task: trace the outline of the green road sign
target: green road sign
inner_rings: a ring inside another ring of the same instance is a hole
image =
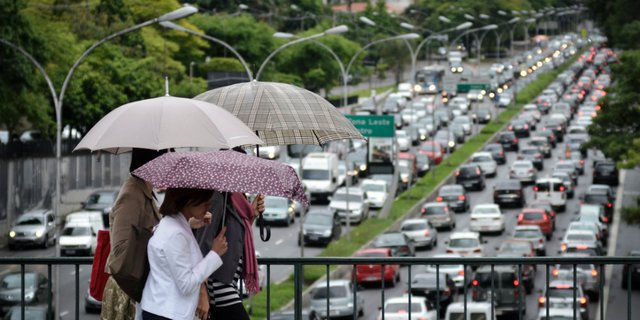
[[[393,138],[395,134],[394,118],[393,116],[361,115],[345,115],[361,133],[364,137],[384,137]]]
[[[459,83],[457,86],[457,92],[459,93],[463,93],[467,92],[471,90],[488,90],[490,89],[490,85],[486,83]]]

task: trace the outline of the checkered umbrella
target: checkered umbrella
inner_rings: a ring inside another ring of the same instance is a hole
[[[238,192],[285,197],[298,201],[307,206],[308,201],[301,183],[293,168],[283,163],[251,156],[233,151],[212,151],[210,152],[170,152],[150,161],[136,170],[132,174],[146,181],[151,182],[156,188],[187,188],[216,190],[223,192]]]
[[[329,141],[344,139],[365,139],[347,118],[325,99],[315,93],[299,87],[283,83],[251,81],[232,85],[205,92],[193,98],[215,104],[229,111],[236,116],[250,128],[268,145],[278,145],[301,144],[321,145]]]

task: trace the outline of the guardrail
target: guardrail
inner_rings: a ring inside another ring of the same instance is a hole
[[[469,267],[490,266],[491,274],[491,292],[495,291],[494,270],[496,266],[510,265],[517,269],[517,282],[513,281],[515,287],[523,283],[523,266],[544,266],[546,271],[546,280],[545,289],[549,288],[550,280],[550,266],[559,264],[572,266],[573,314],[574,320],[579,316],[577,291],[578,285],[577,266],[583,264],[595,265],[598,269],[599,287],[600,292],[604,291],[605,281],[605,266],[618,265],[626,265],[627,295],[627,318],[632,319],[631,310],[632,282],[634,269],[631,265],[640,265],[640,257],[636,256],[631,257],[538,257],[516,258],[416,258],[412,257],[402,258],[316,258],[258,258],[258,264],[266,266],[267,285],[266,289],[266,317],[270,320],[270,302],[271,298],[270,287],[270,270],[272,266],[293,266],[295,283],[294,290],[294,313],[295,319],[302,319],[303,267],[308,266],[325,266],[327,275],[329,274],[331,266],[344,265],[352,267],[350,278],[355,280],[356,274],[356,265],[380,265],[381,301],[383,306],[385,301],[385,287],[384,276],[386,266],[397,265],[401,266],[434,265],[436,269],[436,301],[440,301],[440,266],[447,265],[463,265],[465,269]],[[25,268],[29,265],[46,265],[48,277],[47,284],[47,300],[49,311],[53,309],[52,302],[53,298],[51,294],[54,290],[51,278],[53,266],[70,265],[75,266],[75,319],[80,319],[80,306],[79,271],[80,265],[88,265],[92,263],[92,258],[0,258],[0,266],[15,265],[20,265],[21,281],[21,294],[22,298],[20,304],[24,316],[25,300]],[[356,320],[358,307],[357,290],[353,290],[352,307],[353,315]],[[466,320],[468,297],[468,285],[463,285],[464,297],[464,319]],[[327,294],[326,310],[311,310],[318,314],[331,314],[331,305]],[[520,317],[523,304],[524,294],[519,294],[518,299],[518,309]],[[600,319],[604,319],[604,299],[600,298]],[[443,314],[439,303],[434,303],[438,318]],[[464,279],[463,284],[468,284],[470,279],[468,273],[464,271]],[[494,294],[489,294],[488,299],[491,305],[495,305]],[[419,299],[408,294],[408,305],[411,305],[411,299]],[[411,319],[412,308],[407,308],[408,318]],[[408,281],[408,292],[412,291],[412,282]],[[549,313],[550,303],[545,303],[546,313]],[[407,268],[408,279],[411,279],[411,268]],[[545,300],[549,302],[548,290],[546,290]],[[493,319],[495,308],[491,308],[491,319]],[[325,280],[328,288],[330,280],[328,276]],[[384,311],[381,318],[384,319]]]

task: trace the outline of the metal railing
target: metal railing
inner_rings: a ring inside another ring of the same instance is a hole
[[[491,267],[491,292],[494,293],[496,283],[493,278],[495,266],[517,266],[517,284],[523,284],[522,271],[524,266],[544,266],[546,272],[545,295],[545,308],[548,316],[550,307],[549,299],[550,271],[551,266],[560,265],[569,265],[573,267],[572,283],[573,297],[573,319],[579,319],[578,295],[577,273],[578,265],[588,264],[597,266],[599,281],[599,292],[604,292],[605,280],[605,266],[618,265],[626,265],[627,295],[627,319],[632,319],[631,309],[633,266],[640,266],[640,256],[630,256],[628,257],[541,257],[513,258],[425,258],[408,257],[404,258],[324,258],[317,257],[303,258],[258,258],[258,264],[267,266],[267,274],[266,301],[267,319],[270,319],[271,308],[270,304],[271,296],[270,271],[272,266],[294,266],[294,319],[302,319],[304,283],[303,278],[303,266],[325,266],[326,278],[320,281],[325,281],[328,289],[331,276],[331,266],[343,266],[351,269],[347,274],[346,279],[356,279],[356,265],[381,265],[380,284],[381,303],[384,307],[385,299],[385,268],[392,265],[407,266],[417,266],[436,265],[436,298],[435,306],[438,320],[446,311],[440,308],[440,266],[463,265],[465,270],[469,267]],[[52,270],[54,266],[73,265],[75,270],[75,319],[80,319],[80,265],[92,265],[92,258],[0,258],[0,269],[13,264],[19,266],[21,276],[21,296],[25,297],[25,274],[26,266],[47,265],[47,302],[49,310],[53,310],[52,299],[53,286],[52,281]],[[463,290],[464,312],[463,318],[467,320],[467,298],[469,279],[468,272],[464,272]],[[357,319],[358,302],[356,298],[358,290],[354,288],[352,305],[353,319]],[[518,295],[518,317],[522,320],[522,313],[524,294]],[[407,268],[408,276],[408,292],[412,293],[411,268]],[[326,294],[326,314],[331,315],[330,295]],[[604,299],[600,297],[600,319],[605,319],[604,310]],[[23,318],[26,304],[23,297],[20,304]],[[489,294],[490,305],[495,305],[495,294]],[[411,306],[411,299],[418,299],[408,294],[408,306]],[[408,307],[406,311],[410,320],[412,308]],[[491,319],[494,319],[495,308],[491,308]],[[384,311],[381,318],[384,320]]]

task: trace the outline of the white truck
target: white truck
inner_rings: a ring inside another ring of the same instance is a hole
[[[319,199],[326,199],[334,193],[338,187],[338,177],[339,173],[338,164],[338,157],[335,153],[318,152],[309,154],[303,159],[302,166],[302,182],[310,193],[312,198]]]

